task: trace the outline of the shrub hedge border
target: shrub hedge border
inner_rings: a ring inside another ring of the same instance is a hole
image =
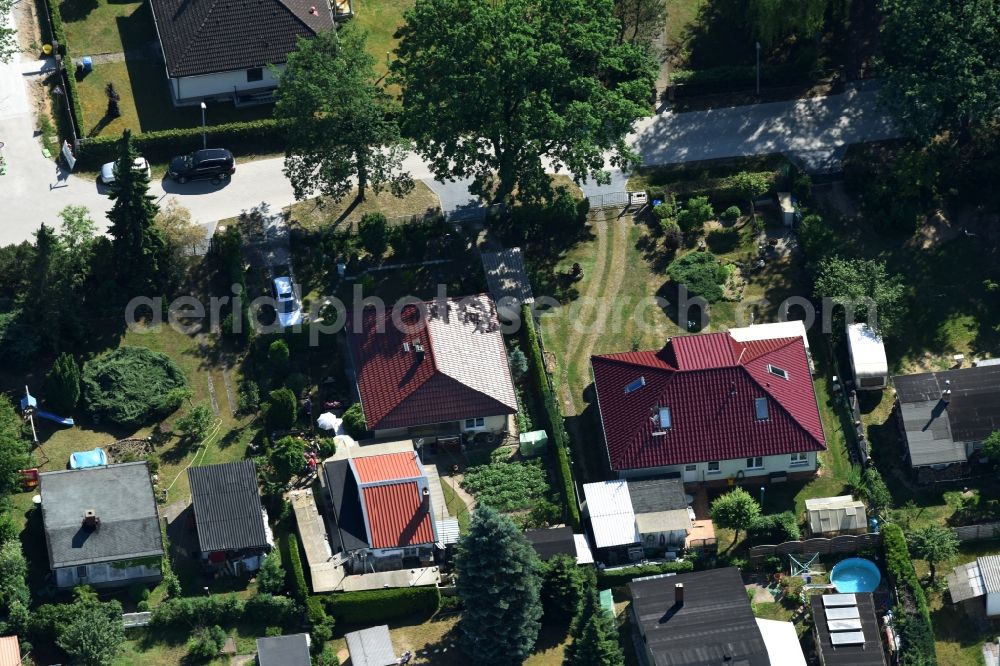
[[[304,575],[297,535],[291,532],[287,537],[286,542],[287,552],[289,563],[288,574],[293,578],[290,582],[290,586],[293,597],[301,603],[305,602],[309,595],[309,589]]]
[[[63,66],[69,65],[69,69],[65,69],[65,74],[61,77],[67,90],[66,98],[73,121],[76,126],[75,131],[82,136],[84,132],[84,127],[82,113],[82,108],[74,72],[72,70],[72,61],[63,23],[57,4],[52,0],[44,0],[46,11],[48,17],[52,40],[58,42],[58,54],[62,59]]]
[[[440,608],[440,593],[437,587],[430,586],[394,588],[353,592],[340,592],[322,597],[326,606],[327,613],[338,622],[347,622],[353,624],[369,625],[416,614],[431,615]]]
[[[568,453],[569,439],[558,404],[550,388],[542,356],[537,333],[530,307],[524,304],[521,311],[522,323],[528,348],[529,368],[537,395],[542,398],[547,428],[553,439],[557,463],[556,467],[564,503],[567,509],[567,524],[575,530],[580,528],[580,515]]]
[[[902,619],[900,630],[903,638],[902,657],[902,664],[919,664],[923,666],[937,666],[934,637],[926,596],[915,571],[902,528],[894,524],[886,524],[882,530],[888,573],[901,596],[908,596],[917,610],[914,614],[907,610],[905,600],[900,604],[902,612],[895,616]]]

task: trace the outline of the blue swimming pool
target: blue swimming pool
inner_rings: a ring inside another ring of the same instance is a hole
[[[829,579],[839,593],[872,592],[877,588],[881,579],[881,574],[877,565],[870,560],[862,558],[848,558],[836,564],[831,571]]]

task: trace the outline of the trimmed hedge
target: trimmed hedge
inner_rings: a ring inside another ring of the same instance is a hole
[[[935,645],[934,636],[925,593],[919,582],[906,542],[902,528],[894,524],[887,524],[882,530],[888,573],[895,586],[900,597],[899,607],[903,612],[896,614],[902,639],[901,662],[904,666],[936,666]]]
[[[729,65],[696,70],[674,70],[670,76],[671,83],[679,86],[678,93],[686,95],[708,94],[713,93],[752,89],[756,82],[756,66]],[[820,77],[822,73],[813,62],[807,60],[793,61],[777,65],[764,65],[760,67],[761,83],[766,86],[787,85],[806,82]]]
[[[68,89],[66,97],[73,120],[76,125],[76,129],[82,137],[85,132],[82,113],[82,107],[76,82],[74,68],[71,60],[63,22],[59,11],[59,7],[54,0],[46,0],[46,6],[51,32],[51,39],[59,43],[58,52],[63,58],[64,65],[67,69],[64,79]]]
[[[598,572],[597,576],[599,589],[624,585],[636,578],[669,573],[686,573],[694,571],[694,562],[687,560],[682,561],[668,562],[658,564],[640,565],[610,571],[606,570]]]
[[[327,613],[338,622],[349,622],[353,624],[370,625],[415,614],[429,615],[437,611],[440,605],[440,592],[435,586],[395,588],[354,592],[337,593],[324,597]]]
[[[523,305],[521,312],[528,352],[529,367],[536,394],[542,397],[546,423],[542,424],[552,437],[557,461],[556,467],[559,478],[560,491],[567,509],[567,524],[574,529],[580,529],[580,516],[568,454],[569,438],[565,428],[562,415],[555,397],[550,389],[532,314],[528,305]]]
[[[285,135],[279,122],[271,118],[251,121],[222,124],[207,127],[210,143],[230,149],[235,154],[245,154],[253,152],[285,152]],[[133,142],[138,152],[152,162],[163,162],[174,156],[200,149],[202,145],[202,128],[197,127],[154,131],[133,135]],[[115,159],[118,136],[101,136],[83,142],[78,158],[82,164],[92,168]]]
[[[296,534],[290,533],[287,538],[286,543],[289,566],[287,570],[291,579],[288,584],[294,598],[301,602],[305,602],[309,595],[309,589],[305,579],[298,541]]]

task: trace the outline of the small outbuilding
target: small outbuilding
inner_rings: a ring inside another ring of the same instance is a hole
[[[257,666],[311,666],[310,649],[310,636],[304,632],[298,634],[256,638],[257,652]]]
[[[855,534],[867,532],[867,517],[864,503],[849,496],[843,496],[807,499],[805,503],[811,534],[818,536],[828,536],[838,534]]]
[[[350,656],[350,663],[354,666],[391,666],[399,663],[391,639],[389,629],[386,624],[344,634]]]
[[[953,603],[961,603],[985,596],[985,609],[987,617],[995,617],[1000,616],[1000,555],[981,556],[975,561],[957,566],[947,577],[948,588]]]
[[[850,359],[855,382],[856,390],[880,390],[886,388],[889,374],[886,354],[883,340],[868,324],[857,323],[847,326],[847,336]]]

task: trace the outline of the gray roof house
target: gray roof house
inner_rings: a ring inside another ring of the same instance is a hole
[[[993,365],[893,377],[896,394],[895,411],[905,440],[910,463],[913,468],[942,468],[954,465],[962,467],[987,436],[1000,428],[1000,366]]]
[[[257,666],[311,666],[310,651],[310,638],[308,634],[300,633],[299,634],[260,638],[256,638],[257,652]]]
[[[249,460],[188,468],[199,550],[203,561],[235,574],[258,570],[263,556],[273,548],[273,538],[267,523],[267,517],[260,500],[255,462]]]
[[[163,548],[158,513],[148,466],[142,461],[93,468],[42,473],[38,476],[43,523],[50,564],[57,587],[64,588],[82,584],[107,587],[128,585],[138,582],[154,583],[162,579],[161,563]]]

